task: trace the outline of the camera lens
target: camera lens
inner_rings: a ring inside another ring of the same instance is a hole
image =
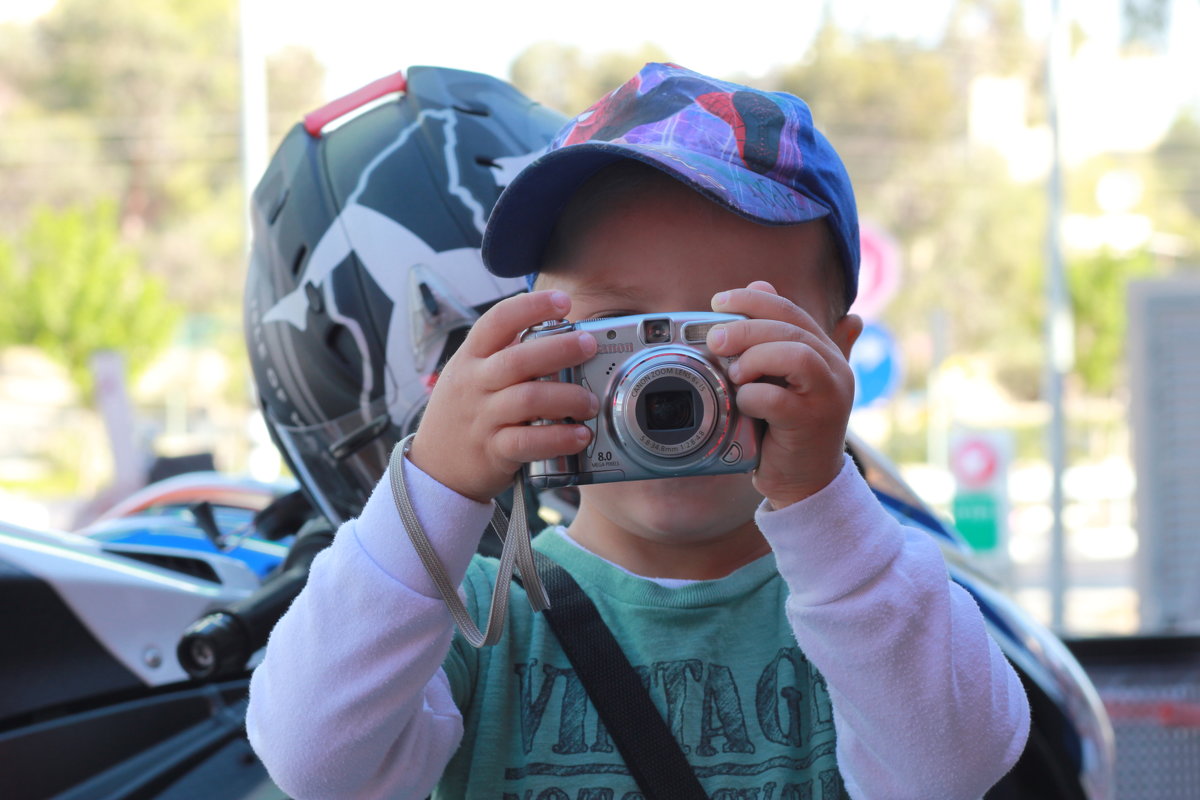
[[[699,431],[699,420],[703,415],[703,402],[693,382],[700,377],[694,373],[675,366],[667,366],[651,371],[648,379],[643,382],[635,402],[634,421],[646,444],[656,448],[667,448],[658,454],[680,455],[699,443],[693,440]]]
[[[670,431],[694,428],[695,414],[694,391],[685,390],[651,392],[645,395],[646,429],[654,431]]]
[[[612,432],[626,454],[650,474],[684,474],[696,463],[711,458],[728,425],[730,401],[720,374],[706,361],[680,349],[676,350],[650,350],[621,376],[611,391],[611,418]]]

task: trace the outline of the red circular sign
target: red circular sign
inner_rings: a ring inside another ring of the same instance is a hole
[[[900,257],[898,245],[885,231],[860,219],[860,263],[857,296],[850,310],[868,320],[874,319],[895,294],[898,288],[900,279]]]
[[[951,457],[951,467],[957,481],[967,489],[980,489],[989,485],[996,476],[999,463],[999,457],[994,444],[979,438],[969,438],[961,441],[955,447]]]

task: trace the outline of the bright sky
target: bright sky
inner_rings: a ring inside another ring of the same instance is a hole
[[[798,61],[821,18],[823,3],[816,0],[762,0],[750,3],[662,3],[628,0],[588,3],[536,0],[456,0],[382,4],[377,0],[339,0],[319,14],[303,14],[291,0],[250,0],[262,3],[272,20],[265,44],[269,50],[291,41],[312,46],[328,69],[327,91],[334,97],[374,78],[411,65],[423,64],[461,68],[506,77],[512,60],[532,42],[555,41],[578,46],[584,53],[634,49],[647,40],[662,47],[673,59],[695,70],[716,74],[761,74],[774,64]],[[916,0],[904,4],[888,0],[838,0],[837,19],[854,28],[892,32],[902,36],[938,36],[953,0]]]
[[[682,3],[639,0],[605,0],[589,3],[537,0],[427,0],[423,2],[381,2],[377,0],[341,0],[320,6],[288,0],[243,0],[255,4],[266,17],[263,46],[269,52],[291,42],[311,47],[327,68],[326,95],[332,99],[385,74],[421,64],[473,70],[505,78],[513,60],[530,44],[547,40],[573,45],[590,54],[611,50],[631,50],[648,41],[661,46],[673,60],[698,71],[718,75],[762,75],[773,66],[800,60],[827,7],[840,27],[849,31],[933,42],[940,38],[955,0],[737,0]],[[1171,67],[1159,75],[1180,76],[1200,74],[1200,4],[1193,0],[1172,0]],[[1080,24],[1091,44],[1114,53],[1120,34],[1121,0],[1059,0],[1064,15]],[[1138,85],[1136,96],[1163,109],[1158,115],[1169,118],[1182,102],[1200,102],[1200,88],[1193,81],[1156,78],[1147,86]],[[1026,0],[1026,23],[1031,35],[1044,39],[1049,26],[1049,2]]]
[[[279,0],[242,0],[257,24],[263,50],[270,53],[290,43],[312,48],[327,68],[326,96],[337,97],[383,75],[420,64],[453,67],[507,77],[510,63],[530,44],[546,40],[575,45],[586,53],[634,49],[646,41],[659,45],[676,61],[698,71],[720,75],[761,75],[774,65],[799,61],[827,6],[843,30],[935,41],[940,37],[954,0],[739,0],[664,3],[645,0],[603,0],[591,3],[539,0],[433,0],[415,1],[347,0],[318,4]],[[1200,74],[1200,4],[1193,0],[1173,0],[1172,60],[1179,63],[1171,72],[1182,80],[1145,88],[1168,105],[1200,100],[1200,87],[1182,76]],[[1113,47],[1119,34],[1121,0],[1059,0],[1064,14],[1080,23],[1091,41]],[[0,19],[32,19],[52,7],[55,0],[0,0]],[[1043,0],[1025,0],[1027,24],[1033,36],[1045,36],[1050,4]]]

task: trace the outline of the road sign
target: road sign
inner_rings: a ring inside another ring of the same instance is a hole
[[[1000,544],[1002,528],[1000,517],[1001,504],[993,492],[967,492],[954,495],[952,506],[952,512],[956,527],[973,549],[980,552],[991,552],[997,550]]]
[[[852,350],[849,362],[856,378],[854,408],[861,408],[890,398],[899,386],[901,377],[901,355],[895,339],[885,327],[877,323],[867,322]]]
[[[867,320],[873,320],[892,298],[899,287],[901,267],[899,248],[895,241],[882,229],[860,219],[860,263],[857,296],[850,310]]]
[[[1001,552],[1007,537],[1007,474],[1012,448],[1011,432],[1000,430],[960,431],[951,438],[949,463],[956,485],[956,492],[951,506],[956,526],[970,545],[978,552]]]
[[[982,437],[965,437],[956,444],[951,457],[952,471],[959,485],[969,490],[979,490],[987,488],[996,480],[1000,457],[994,444]]]

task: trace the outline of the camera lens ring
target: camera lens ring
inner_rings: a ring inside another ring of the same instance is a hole
[[[727,436],[730,423],[731,396],[723,378],[704,358],[682,349],[669,348],[649,351],[626,371],[613,389],[612,421],[614,433],[627,454],[651,470],[678,470],[712,459]],[[698,407],[693,431],[690,435],[654,436],[645,429],[645,395],[654,393],[656,385],[668,385],[673,392],[685,386],[691,391]]]

